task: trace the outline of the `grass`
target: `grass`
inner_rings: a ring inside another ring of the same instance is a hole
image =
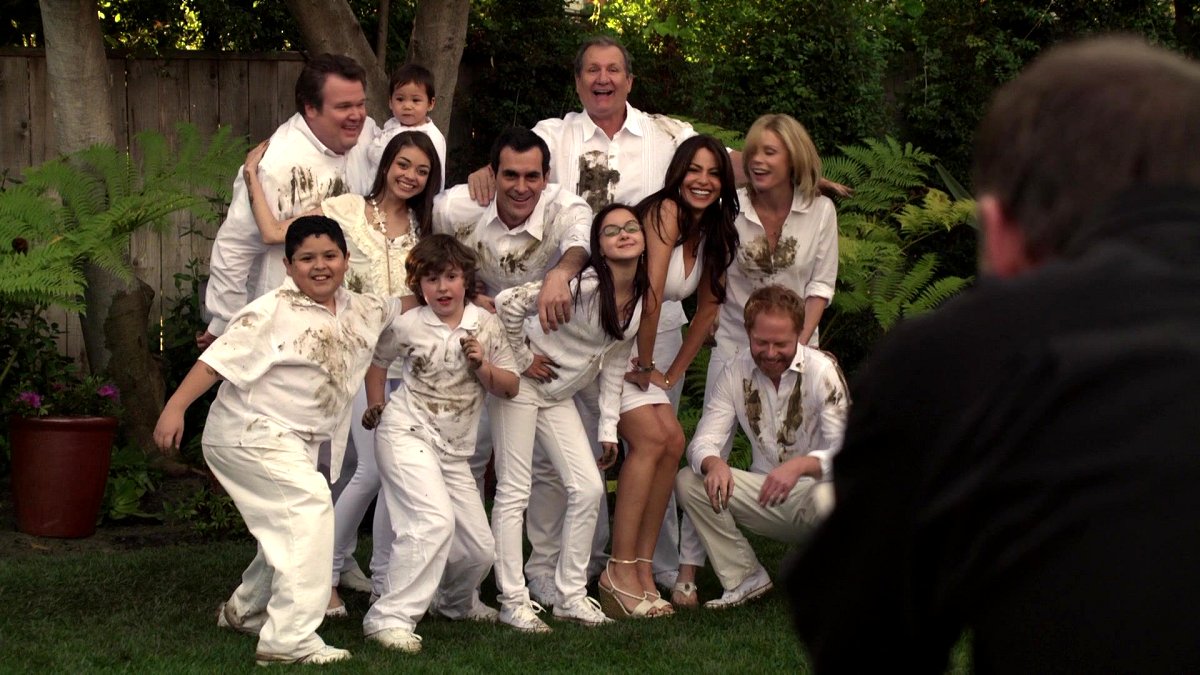
[[[255,551],[251,540],[203,544],[184,544],[105,554],[23,555],[0,560],[0,594],[6,609],[0,616],[0,672],[137,672],[176,673],[252,672],[255,639],[215,627],[215,607],[229,595]],[[353,661],[326,667],[320,672],[370,672],[400,668],[415,673],[662,672],[807,672],[808,668],[790,625],[787,603],[779,589],[757,603],[726,611],[683,612],[672,618],[626,622],[592,630],[548,619],[555,631],[549,636],[524,636],[506,627],[425,619],[417,629],[424,638],[424,651],[417,656],[390,652],[363,639],[360,622],[368,603],[364,594],[345,593],[351,619],[327,624],[319,632],[328,643],[353,651]],[[763,564],[776,571],[785,553],[784,545],[755,539]],[[702,599],[716,596],[720,587],[708,570],[700,578]],[[495,593],[488,580],[483,597],[493,605]],[[358,550],[370,551],[369,539]]]

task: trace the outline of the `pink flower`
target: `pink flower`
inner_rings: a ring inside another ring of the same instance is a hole
[[[30,391],[19,392],[18,400],[32,408],[36,409],[40,409],[42,405],[42,398],[37,392]]]
[[[97,390],[97,394],[102,397],[111,399],[114,401],[119,401],[120,393],[118,388],[112,383],[101,385]]]

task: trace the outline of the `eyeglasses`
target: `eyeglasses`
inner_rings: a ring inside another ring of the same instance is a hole
[[[617,237],[622,231],[631,234],[640,233],[642,229],[640,224],[636,220],[631,220],[622,225],[610,224],[602,227],[601,234],[606,237]]]

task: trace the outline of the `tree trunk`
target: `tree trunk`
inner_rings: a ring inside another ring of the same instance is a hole
[[[127,283],[91,263],[84,267],[88,285],[85,293],[86,311],[81,320],[88,363],[93,373],[106,373],[121,388],[125,430],[145,452],[154,452],[153,429],[164,400],[164,385],[161,370],[148,345],[149,311],[154,292],[140,280]],[[97,144],[115,145],[114,120],[109,106],[111,83],[95,0],[42,0],[40,4],[46,48],[47,83],[59,153],[66,154]],[[167,461],[169,470],[181,467],[176,461]],[[179,456],[176,450],[169,459],[176,460]]]
[[[464,48],[470,8],[469,0],[422,0],[418,6],[407,54],[408,61],[424,65],[433,73],[439,103],[430,114],[434,122],[448,136],[460,61]]]
[[[315,54],[327,52],[351,56],[366,69],[368,77],[367,87],[368,111],[381,125],[390,115],[387,104],[391,92],[387,91],[388,78],[381,63],[376,57],[355,16],[346,0],[287,0],[288,7],[298,24],[309,52]]]

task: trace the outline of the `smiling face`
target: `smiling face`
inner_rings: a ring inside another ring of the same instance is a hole
[[[388,171],[386,199],[398,199],[406,202],[410,199],[420,194],[425,188],[431,172],[431,161],[427,154],[415,146],[408,145],[400,149]]]
[[[752,326],[748,328],[751,356],[757,367],[774,382],[778,383],[780,377],[791,365],[798,349],[799,329],[795,324],[791,316],[782,312],[763,311],[757,315]]]
[[[582,70],[576,77],[576,89],[582,105],[592,119],[606,119],[624,114],[627,100],[632,86],[632,76],[628,73],[621,50],[615,46],[594,45],[586,50],[582,59]]]
[[[500,151],[496,178],[497,186],[497,213],[502,222],[511,229],[520,226],[530,217],[546,185],[546,177],[543,171],[543,158],[540,148],[531,148],[523,152],[518,152],[512,148],[506,147]]]
[[[681,185],[680,192],[685,204],[697,215],[719,199],[722,185],[720,166],[717,159],[709,149],[700,147],[693,156]]]
[[[284,259],[287,275],[292,278],[299,290],[315,302],[333,310],[335,293],[342,284],[348,265],[348,257],[327,234],[306,237],[293,252],[291,259]]]
[[[788,151],[779,135],[773,131],[766,129],[762,133],[760,143],[754,148],[746,161],[750,180],[756,192],[765,192],[784,185],[790,190],[793,182],[793,175]]]
[[[640,223],[632,212],[626,209],[619,208],[607,213],[601,224],[599,240],[602,257],[610,263],[632,260],[636,261],[644,250],[644,236]]]
[[[460,321],[464,310],[465,296],[465,276],[462,269],[454,265],[448,265],[442,270],[423,275],[420,280],[420,290],[425,302],[442,321],[451,326],[457,326]]]
[[[366,99],[363,83],[347,79],[335,74],[328,74],[325,79],[322,89],[322,103],[319,109],[309,104],[304,106],[304,117],[309,127],[320,142],[335,153],[343,154],[353,148],[357,142],[366,118]]]
[[[428,113],[434,108],[435,101],[428,96],[426,89],[423,85],[416,82],[409,82],[396,86],[389,101],[389,107],[394,118],[407,127],[414,127],[425,123],[428,117]]]

